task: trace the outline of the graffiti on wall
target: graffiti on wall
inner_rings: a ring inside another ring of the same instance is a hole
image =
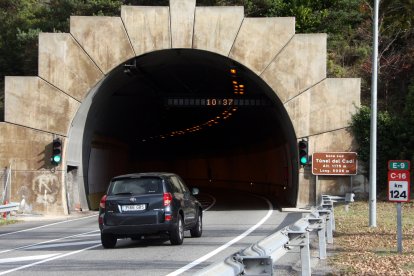
[[[14,183],[20,182],[23,185],[15,187],[15,192],[17,195],[17,199],[20,203],[19,212],[21,213],[46,212],[54,210],[60,206],[60,184],[58,175],[55,174],[48,171],[42,171],[39,173],[30,173],[20,174]]]
[[[32,190],[36,197],[36,203],[41,204],[52,204],[57,201],[57,197],[59,190],[59,181],[57,176],[53,174],[41,174],[34,178],[32,182]]]

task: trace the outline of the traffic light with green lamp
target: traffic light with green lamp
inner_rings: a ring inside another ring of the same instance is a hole
[[[60,164],[62,160],[62,142],[60,138],[55,138],[53,141],[52,145],[53,147],[52,152],[51,163],[56,166]]]
[[[300,165],[305,166],[309,164],[309,158],[308,145],[308,141],[303,139],[302,140],[298,142],[299,160]]]

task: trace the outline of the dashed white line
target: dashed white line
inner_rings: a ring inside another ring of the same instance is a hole
[[[100,243],[89,247],[75,251],[69,252],[65,254],[61,254],[50,258],[33,263],[25,265],[11,269],[6,271],[0,272],[0,275],[4,275],[9,273],[17,271],[34,266],[61,258],[79,253],[91,249],[101,246],[101,244]]]
[[[81,245],[92,244],[100,243],[100,240],[96,240],[92,241],[87,241],[71,242],[48,244],[39,245],[35,246],[32,246],[28,249],[32,250],[39,249],[51,248],[64,247]]]
[[[8,258],[0,259],[0,264],[11,263],[28,261],[41,260],[53,257],[57,255],[59,255],[59,253],[56,253],[54,254],[38,255],[34,256],[16,257],[12,258]]]
[[[50,226],[56,225],[64,223],[76,221],[85,219],[93,217],[97,217],[97,215],[91,215],[93,216],[88,216],[80,218],[69,220],[62,221],[45,225],[40,226],[17,231],[1,234],[0,233],[0,237],[13,234],[18,233],[26,232],[43,228]]]
[[[72,235],[65,237],[60,238],[46,241],[33,244],[29,245],[22,246],[14,248],[1,251],[0,250],[0,254],[10,252],[14,250],[25,249],[40,245],[58,241],[71,238],[78,237],[87,237],[91,235],[91,233],[94,233],[99,232],[99,230],[94,230],[92,231],[91,231],[79,234]],[[95,235],[97,234],[93,234]]]

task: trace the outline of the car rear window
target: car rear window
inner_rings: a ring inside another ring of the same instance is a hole
[[[141,178],[127,178],[117,179],[111,182],[110,189],[109,188],[108,195],[131,194],[157,194],[162,193],[162,181],[160,178],[152,177],[143,177]]]

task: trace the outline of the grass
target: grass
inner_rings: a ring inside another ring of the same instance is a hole
[[[10,219],[0,219],[0,226],[12,224],[18,223],[19,222],[18,220]]]
[[[414,275],[414,202],[402,203],[403,245],[403,254],[397,253],[397,214],[396,203],[392,203],[383,201],[377,201],[377,227],[369,227],[369,205],[367,201],[360,201],[350,204],[348,213],[343,206],[339,205],[335,207],[335,212],[336,230],[334,234],[334,247],[335,255],[331,258],[330,263],[335,269],[338,269],[340,275]]]

